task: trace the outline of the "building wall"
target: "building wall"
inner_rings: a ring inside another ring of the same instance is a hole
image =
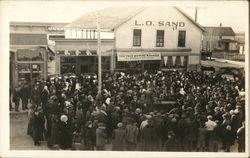
[[[62,50],[75,50],[73,51],[80,50],[91,50],[89,51],[95,50],[96,52],[97,48],[97,40],[79,40],[73,39],[71,40],[62,39],[58,40],[55,40],[55,52]],[[112,51],[111,51],[114,47],[114,41],[112,40],[102,40],[101,43],[101,49],[102,55],[106,56],[110,56],[110,55]],[[55,69],[56,75],[62,74],[61,73],[61,63],[60,59],[61,55],[56,55],[55,58],[55,65],[56,63]],[[83,62],[83,61],[78,60],[78,62],[84,63]],[[64,54],[63,56],[65,56]]]
[[[88,50],[86,49],[93,50],[97,50],[97,41],[95,40],[63,40],[56,40],[55,43],[55,49],[56,51],[61,50]],[[101,50],[102,52],[111,51],[112,47],[113,49],[114,43],[113,45],[113,40],[105,40],[107,41],[102,40],[101,43]]]
[[[174,8],[170,7],[149,7],[122,25],[115,29],[115,47],[118,49],[122,48],[133,49],[141,48],[145,49],[149,48],[150,49],[178,49],[178,30],[186,30],[186,43],[184,48],[192,48],[190,53],[194,55],[189,57],[189,64],[193,65],[199,64],[199,59],[201,47],[202,31],[196,26],[188,19],[182,15],[179,11]],[[142,31],[141,43],[141,47],[133,47],[133,29],[141,29]],[[156,30],[164,30],[165,35],[164,36],[164,47],[156,47]],[[185,22],[185,27],[179,27],[175,28],[167,26],[159,26],[159,21],[164,21],[164,23],[169,22],[183,22],[179,25],[183,25]],[[152,21],[152,25],[146,27],[146,21]],[[137,24],[141,24],[141,26],[135,25]],[[187,52],[183,52],[183,54],[187,53]]]

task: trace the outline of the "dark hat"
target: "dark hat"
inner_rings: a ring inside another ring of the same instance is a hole
[[[172,131],[170,131],[169,130],[168,135],[173,136],[175,136],[175,133]]]

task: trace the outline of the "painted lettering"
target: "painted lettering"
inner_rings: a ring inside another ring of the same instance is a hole
[[[171,23],[170,22],[166,22],[165,26],[167,26],[171,27]]]
[[[178,23],[179,22],[172,22],[172,25],[173,29],[177,29]]]
[[[184,27],[185,25],[185,23],[183,22],[179,22],[179,27]]]
[[[135,25],[137,26],[141,26],[141,24],[138,24],[137,20],[135,20]]]
[[[152,24],[152,21],[146,21],[146,25],[149,26],[153,25]]]
[[[158,26],[164,26],[164,21],[159,21],[158,24]]]

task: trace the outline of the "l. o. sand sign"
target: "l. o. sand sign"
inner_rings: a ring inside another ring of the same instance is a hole
[[[185,23],[180,21],[161,21],[145,20],[143,21],[135,20],[135,26],[153,26],[168,27],[172,27],[173,30],[177,29],[179,27],[185,27]]]

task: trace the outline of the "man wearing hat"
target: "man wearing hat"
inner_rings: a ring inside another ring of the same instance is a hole
[[[139,130],[137,126],[136,127],[136,122],[132,119],[131,118],[128,122],[128,123],[125,128],[126,132],[125,139],[126,137],[126,148],[128,151],[132,151],[136,149],[138,136],[139,132]]]
[[[98,123],[98,128],[96,130],[96,149],[99,150],[105,150],[105,145],[107,141],[107,135],[105,131],[106,127],[104,123]]]
[[[165,142],[163,147],[163,151],[181,151],[181,145],[179,141],[175,138],[175,133],[173,131],[169,131],[168,134],[168,138],[166,142]]]
[[[123,123],[121,122],[120,121],[117,125],[118,128],[116,129],[114,129],[112,137],[112,150],[115,151],[124,151],[126,148],[126,144],[125,135],[126,133],[124,128],[123,127]]]

